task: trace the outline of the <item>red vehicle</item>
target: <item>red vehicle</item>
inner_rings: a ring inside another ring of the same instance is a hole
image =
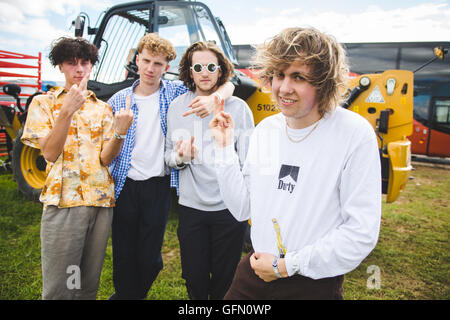
[[[36,57],[8,51],[0,50],[0,88],[12,81],[4,81],[10,78],[33,78],[37,79],[37,84],[27,84],[15,82],[24,87],[35,88],[40,88],[40,64],[41,58],[40,54]],[[17,102],[16,100],[0,90],[0,109],[5,109],[0,111],[0,157],[9,157],[6,161],[2,160],[1,165],[9,164],[10,161],[9,156],[9,152],[12,148],[12,140],[15,136],[14,131],[17,131],[17,128],[13,129],[11,123],[12,119],[9,110],[14,107]],[[38,69],[39,71],[37,75],[20,74],[10,71],[18,68],[22,69],[27,68]],[[37,59],[38,61],[37,65],[27,65],[20,63],[12,62],[9,60],[17,61],[18,58],[21,61],[25,59]],[[27,98],[32,94],[22,93],[17,98]],[[6,134],[8,130],[10,134]]]
[[[435,157],[450,157],[450,82],[428,81],[415,81],[414,113],[413,134],[407,138],[412,141],[412,154],[425,155]]]
[[[1,50],[0,51],[0,88],[2,88],[0,95],[0,156],[8,158],[5,160],[1,159],[0,165],[6,167],[6,165],[11,166],[14,178],[20,191],[30,199],[37,199],[40,193],[40,189],[46,175],[45,170],[46,163],[39,149],[32,148],[21,143],[20,139],[23,129],[23,125],[26,119],[27,107],[33,96],[41,93],[41,53],[37,56],[33,56]],[[31,69],[30,74],[23,69]]]

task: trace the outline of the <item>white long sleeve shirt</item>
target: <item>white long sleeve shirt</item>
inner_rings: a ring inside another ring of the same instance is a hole
[[[277,238],[272,219],[276,218],[280,227],[282,243],[287,249],[285,259],[288,275],[300,274],[315,279],[337,276],[355,269],[374,248],[378,239],[381,217],[381,168],[376,135],[368,121],[357,114],[339,107],[331,114],[325,115],[315,130],[303,141],[294,143],[288,139],[286,132],[297,139],[309,133],[313,126],[295,131],[286,127],[285,117],[281,113],[263,120],[255,129],[251,138],[246,161],[241,173],[237,156],[231,146],[216,150],[216,170],[222,198],[232,214],[241,221],[251,218],[251,240],[255,252],[264,252],[278,255]]]
[[[208,125],[214,115],[212,113],[203,119],[193,115],[184,118],[182,114],[189,110],[188,104],[197,96],[193,91],[188,92],[176,98],[170,105],[167,115],[167,136],[165,146],[165,159],[167,165],[179,170],[179,204],[204,211],[217,211],[227,209],[221,198],[214,165],[214,140]],[[244,163],[246,157],[250,135],[254,127],[253,118],[249,107],[242,99],[232,96],[226,100],[225,111],[233,116],[235,125],[234,148],[238,153],[240,165]],[[176,160],[175,144],[179,139],[189,140],[191,136],[195,136],[194,145],[198,148],[198,153],[195,159],[182,167],[177,165]]]

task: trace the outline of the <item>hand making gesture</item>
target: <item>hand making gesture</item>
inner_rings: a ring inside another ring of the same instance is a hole
[[[126,104],[125,102],[126,107],[124,109],[120,109],[114,116],[114,128],[115,132],[119,135],[126,135],[130,126],[131,126],[132,122],[133,122],[134,114],[131,108],[130,96],[128,95],[126,98]]]
[[[190,102],[188,106],[188,107],[192,109],[187,111],[183,114],[184,117],[192,114],[196,114],[198,117],[203,118],[207,117],[214,109],[214,102],[217,97],[216,95],[211,95],[209,96],[198,96]]]
[[[190,140],[178,140],[175,146],[176,156],[176,161],[179,166],[182,163],[188,163],[194,159],[197,155],[198,154],[198,150],[194,145],[194,138],[192,135]]]
[[[219,100],[218,96],[215,96],[214,114],[213,118],[209,124],[209,127],[216,141],[219,146],[224,147],[233,143],[234,131],[234,123],[232,118],[229,113],[224,112],[224,99]]]
[[[82,107],[85,102],[88,95],[87,84],[91,73],[87,73],[81,81],[79,85],[73,84],[66,96],[63,105],[60,109],[65,110],[71,115],[72,115]]]

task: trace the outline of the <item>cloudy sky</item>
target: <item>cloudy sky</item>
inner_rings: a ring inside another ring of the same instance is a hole
[[[252,44],[259,43],[286,27],[297,26],[312,26],[322,31],[332,34],[341,42],[380,42],[413,41],[450,41],[450,10],[449,1],[436,0],[426,1],[422,0],[372,1],[367,0],[353,1],[309,0],[203,0],[209,6],[213,14],[221,18],[228,32],[233,44]],[[32,55],[42,52],[43,57],[42,76],[43,80],[62,80],[61,75],[49,65],[47,57],[51,41],[63,35],[73,35],[73,29],[70,28],[72,21],[81,10],[90,16],[91,24],[95,24],[100,13],[108,7],[126,1],[118,0],[0,0],[0,49]]]

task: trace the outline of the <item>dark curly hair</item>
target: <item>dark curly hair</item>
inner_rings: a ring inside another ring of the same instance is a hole
[[[199,51],[210,51],[214,53],[217,57],[220,67],[221,75],[218,80],[216,86],[219,87],[226,83],[230,78],[233,74],[234,70],[234,66],[233,65],[224,54],[218,47],[217,45],[211,42],[201,42],[201,41],[193,44],[186,50],[181,59],[179,65],[179,79],[183,81],[184,85],[188,87],[190,91],[195,91],[195,84],[193,80],[190,75],[192,63],[192,59],[194,52]]]
[[[89,61],[94,65],[98,60],[98,50],[96,46],[90,43],[83,38],[79,37],[74,38],[68,37],[61,37],[53,42],[49,57],[51,64],[55,67],[61,63],[69,61],[73,61],[77,59],[83,59]]]

